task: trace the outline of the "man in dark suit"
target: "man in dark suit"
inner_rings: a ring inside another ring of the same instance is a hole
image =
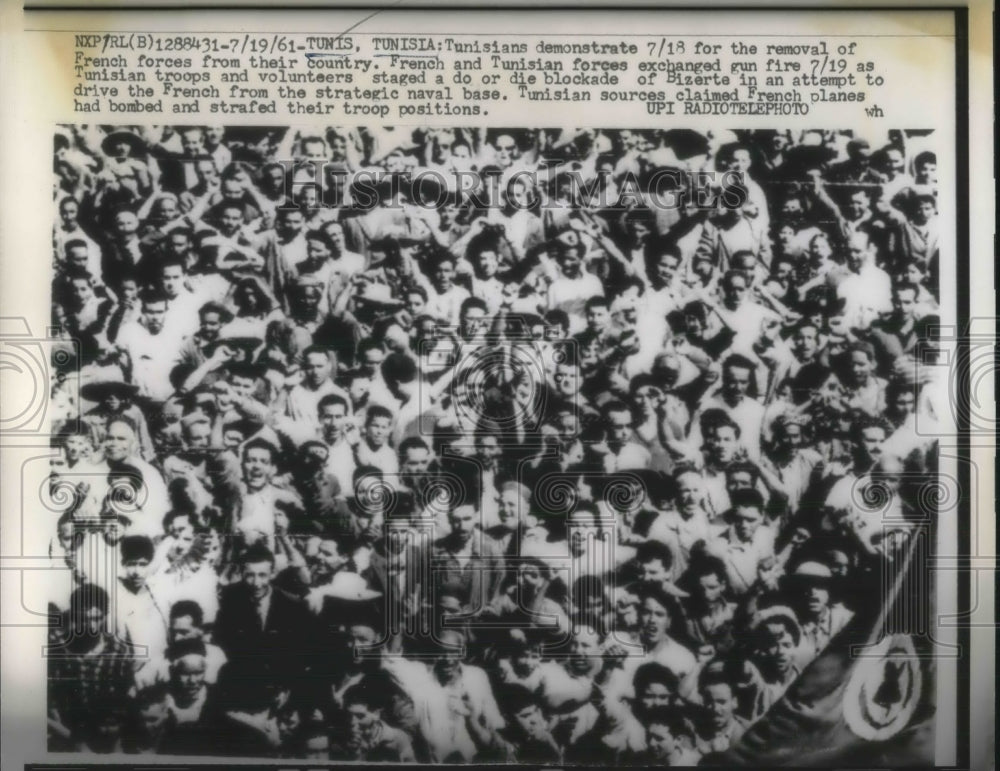
[[[320,651],[310,649],[318,638],[313,632],[315,623],[305,604],[273,586],[275,559],[270,550],[261,544],[254,544],[247,548],[241,560],[242,581],[223,590],[214,633],[216,642],[225,652],[229,662],[226,673],[227,689],[231,692],[253,692],[255,683],[278,683],[300,693],[309,689],[311,670]]]

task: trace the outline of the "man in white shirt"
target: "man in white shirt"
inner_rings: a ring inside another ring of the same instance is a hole
[[[131,382],[138,386],[140,395],[154,403],[161,403],[170,398],[174,390],[170,380],[170,372],[180,361],[183,338],[165,327],[168,301],[161,292],[145,292],[142,298],[142,318],[140,322],[131,324],[121,330],[115,342],[119,349],[125,353]]]
[[[294,493],[274,486],[271,482],[276,470],[275,465],[276,448],[264,439],[252,439],[244,445],[242,458],[243,496],[235,528],[244,538],[247,543],[254,543],[262,539],[268,544],[275,534],[276,508],[281,507],[303,508],[301,502]]]
[[[290,432],[300,441],[314,437],[319,418],[318,405],[325,396],[335,395],[349,402],[348,394],[333,382],[337,369],[337,360],[334,351],[316,345],[306,348],[302,355],[302,381],[288,390],[285,400],[284,413],[294,426]]]
[[[776,313],[750,299],[750,287],[746,275],[740,271],[732,270],[725,274],[722,281],[723,303],[718,309],[720,315],[735,335],[733,346],[740,348],[750,348],[761,333],[764,321],[779,319]]]
[[[462,305],[469,296],[469,292],[463,287],[454,283],[455,271],[455,257],[447,252],[442,252],[438,257],[432,269],[432,279],[434,295],[430,297],[427,308],[427,312],[436,318],[443,319],[454,326],[459,324]]]
[[[729,585],[735,594],[744,595],[752,589],[757,582],[762,568],[774,554],[774,532],[763,524],[764,501],[758,490],[735,490],[731,497],[732,507],[725,516],[731,526],[709,545],[709,551],[725,563]]]
[[[559,269],[559,275],[555,277],[548,289],[547,306],[549,310],[562,310],[568,314],[570,322],[570,334],[578,333],[585,328],[585,305],[590,298],[604,295],[604,286],[598,277],[583,270],[581,256],[583,248],[577,235],[572,232],[568,232],[550,242],[549,250]]]
[[[356,466],[354,448],[360,438],[357,426],[350,417],[349,400],[335,393],[330,393],[320,399],[318,407],[320,432],[323,440],[329,449],[329,454],[326,469],[339,483],[341,491],[346,493],[352,490],[353,476]]]
[[[134,645],[135,664],[138,670],[154,665],[164,656],[167,646],[167,636],[170,608],[170,598],[149,584],[147,578],[154,551],[153,542],[148,536],[134,535],[123,538],[120,544],[121,568],[114,604],[118,637]]]
[[[756,368],[753,362],[739,354],[730,354],[723,363],[721,388],[713,395],[704,400],[697,413],[693,416],[690,440],[694,447],[700,447],[702,441],[700,419],[707,409],[721,409],[740,427],[740,442],[750,459],[756,461],[760,459],[760,444],[765,408],[761,403],[747,395],[751,379]]]
[[[892,310],[892,283],[889,275],[874,264],[875,250],[867,233],[863,231],[855,231],[848,240],[847,253],[847,265],[851,273],[837,285],[837,296],[844,301],[844,314],[846,323],[853,327],[865,329],[881,314]]]

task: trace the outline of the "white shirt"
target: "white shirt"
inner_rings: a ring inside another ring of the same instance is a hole
[[[570,322],[569,333],[574,334],[584,330],[586,325],[584,312],[586,301],[595,296],[604,296],[604,286],[598,277],[584,271],[577,277],[572,279],[562,275],[549,286],[547,298],[547,307],[551,310],[561,309],[568,314]]]
[[[183,338],[175,334],[165,326],[160,333],[153,335],[141,324],[136,323],[121,329],[116,344],[128,354],[132,368],[132,381],[139,389],[140,395],[161,402],[170,398],[174,391],[169,379],[170,372],[180,361],[180,355]]]

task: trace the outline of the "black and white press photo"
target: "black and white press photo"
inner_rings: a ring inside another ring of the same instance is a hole
[[[657,129],[488,127],[60,124],[53,134],[51,323],[63,345],[51,368],[51,446],[49,556],[66,564],[48,599],[47,739],[49,752],[392,763],[636,766],[756,765],[933,765],[937,683],[932,626],[938,520],[956,515],[939,497],[939,439],[955,432],[941,360],[942,281],[938,170],[955,162],[936,131],[906,128],[851,130],[688,128],[674,120]]]

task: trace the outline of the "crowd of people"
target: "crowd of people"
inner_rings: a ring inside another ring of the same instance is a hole
[[[692,766],[734,746],[861,611],[929,514],[918,487],[936,474],[936,436],[947,429],[947,385],[938,379],[939,265],[936,157],[929,132],[772,131],[433,129],[71,125],[58,128],[54,142],[53,317],[67,353],[53,369],[53,491],[65,504],[51,522],[51,556],[66,560],[65,580],[53,588],[49,656],[50,750],[412,762],[630,763]]]

